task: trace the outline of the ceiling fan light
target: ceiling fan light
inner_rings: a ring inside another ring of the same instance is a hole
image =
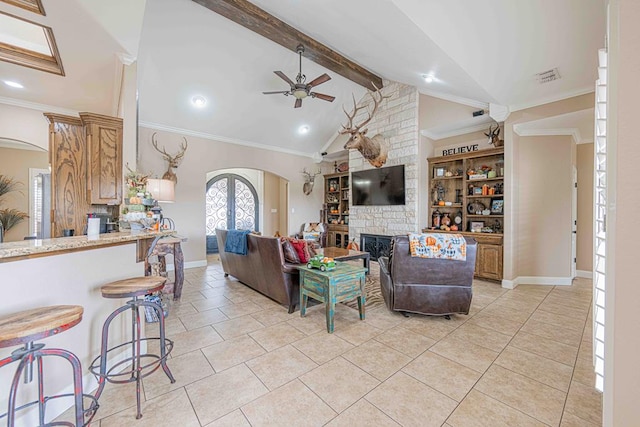
[[[295,89],[292,93],[293,96],[297,99],[303,99],[307,97],[308,96],[307,92],[303,89]]]

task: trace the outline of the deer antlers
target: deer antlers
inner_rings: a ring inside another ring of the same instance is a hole
[[[158,147],[156,137],[155,131],[152,136],[152,144],[155,149],[162,154],[164,158],[168,163],[168,169],[164,174],[162,178],[171,180],[177,184],[177,177],[171,168],[177,168],[181,159],[184,157],[188,144],[187,139],[183,137],[185,143],[180,145],[180,152],[174,156],[172,156],[165,151],[164,145],[161,151]]]
[[[369,129],[359,130],[371,121],[377,110],[382,100],[391,96],[389,95],[383,96],[380,89],[378,88],[372,83],[376,91],[367,90],[374,103],[372,111],[368,113],[368,118],[364,120],[360,125],[353,126],[353,121],[358,111],[366,107],[365,105],[358,107],[354,96],[352,95],[354,107],[352,115],[350,114],[343,108],[344,113],[347,115],[348,121],[348,126],[342,125],[343,129],[338,132],[341,134],[352,134],[360,133],[364,135]]]
[[[320,169],[315,173],[313,175],[304,168],[302,172],[303,175],[305,175],[305,179],[304,177],[305,182],[303,185],[303,194],[308,195],[312,192],[315,181],[315,177],[321,173]]]

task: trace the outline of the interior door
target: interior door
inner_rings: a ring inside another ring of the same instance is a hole
[[[258,196],[254,186],[247,180],[238,174],[222,174],[213,178],[207,183],[206,200],[206,211],[207,253],[218,253],[218,247],[215,232],[215,228],[227,229],[250,230],[259,231],[259,218],[258,214],[259,204]]]

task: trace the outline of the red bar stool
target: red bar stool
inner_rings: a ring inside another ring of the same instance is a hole
[[[14,350],[10,356],[0,360],[0,367],[19,361],[10,389],[7,413],[1,415],[0,418],[7,417],[7,427],[15,426],[16,412],[38,404],[39,418],[39,425],[44,427],[46,405],[50,400],[74,396],[75,405],[75,423],[63,422],[47,423],[46,425],[62,425],[78,427],[88,425],[98,409],[97,399],[92,396],[83,393],[82,374],[81,364],[77,356],[67,350],[54,348],[44,348],[44,344],[34,341],[58,334],[78,324],[82,319],[83,307],[70,305],[61,305],[38,308],[0,317],[0,348],[24,344],[21,348]],[[72,365],[74,392],[65,394],[50,396],[44,396],[44,383],[43,360],[44,356],[57,356],[66,360]],[[16,408],[16,398],[21,376],[24,375],[24,383],[30,383],[33,379],[33,363],[37,363],[38,400],[24,404]],[[91,402],[88,409],[84,409],[83,396]]]
[[[107,381],[116,384],[136,382],[137,413],[136,418],[141,418],[141,382],[143,378],[154,372],[161,366],[171,383],[175,383],[175,379],[166,364],[166,360],[173,347],[173,342],[165,337],[164,316],[162,307],[156,303],[137,298],[163,289],[166,278],[157,276],[148,276],[126,279],[110,283],[100,287],[103,298],[132,298],[109,315],[103,326],[100,356],[94,359],[89,369],[98,379],[99,385],[95,395],[96,399],[100,398]],[[132,324],[132,339],[108,349],[108,340],[109,326],[115,318],[127,310],[131,310]],[[149,307],[154,310],[159,321],[159,337],[149,338],[141,338],[141,323],[139,311],[141,307]],[[121,349],[126,346],[131,346],[131,355],[123,360],[108,366],[108,357],[111,352]],[[160,341],[160,355],[148,353],[141,354],[141,344],[143,342]],[[125,367],[130,364],[129,368]]]

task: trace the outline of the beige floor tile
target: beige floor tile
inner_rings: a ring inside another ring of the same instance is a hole
[[[469,391],[475,384],[482,374],[430,351],[427,351],[407,365],[402,371],[440,392],[457,401],[461,401]]]
[[[264,328],[262,324],[250,316],[244,316],[239,318],[235,318],[227,321],[216,323],[213,327],[224,339],[228,339],[243,335]]]
[[[559,328],[564,328],[568,329],[575,330],[581,333],[584,331],[585,319],[577,318],[569,316],[548,312],[541,309],[533,313],[530,319],[539,321],[553,325]]]
[[[183,332],[187,330],[181,321],[177,316],[171,316],[165,319],[165,335],[170,338],[174,335]]]
[[[582,332],[569,329],[561,328],[536,320],[528,320],[521,329],[521,331],[537,335],[565,344],[577,347],[580,345],[582,334]]]
[[[206,427],[252,427],[248,421],[240,409],[238,409],[230,413],[205,426]]]
[[[549,295],[545,301],[546,304],[553,304],[553,307],[550,307],[549,310],[555,310],[559,311],[559,314],[569,314],[566,310],[567,308],[576,309],[570,314],[579,314],[581,317],[587,308],[588,309],[591,304],[591,298],[586,299],[582,299],[568,298],[560,294],[556,293],[556,294]]]
[[[498,284],[479,280],[473,280],[473,290],[474,294],[476,294],[493,297],[494,299],[499,297],[508,291],[503,288]]]
[[[91,423],[92,427],[100,425],[100,419],[105,418],[128,408],[136,405],[136,398],[135,383],[123,384],[115,384],[107,383],[103,392],[99,400],[100,405],[94,419]],[[68,422],[75,423],[75,408],[72,406],[54,420],[57,422]],[[84,405],[87,409],[91,403],[89,399],[85,399]],[[94,395],[97,389],[92,390],[84,390],[84,392]],[[72,405],[71,400],[68,404]],[[21,422],[18,419],[18,424]],[[144,401],[144,394],[142,398]]]
[[[569,366],[517,348],[509,345],[500,355],[496,360],[495,364],[528,377],[565,392],[568,391],[572,376],[573,368]]]
[[[173,303],[170,308],[169,317],[170,318],[173,316],[179,317],[183,315],[190,314],[198,312],[190,302],[184,302],[180,301],[182,302]]]
[[[210,326],[207,326],[200,328],[180,333],[170,338],[174,341],[174,346],[171,355],[174,357],[191,352],[200,348],[206,346],[220,342],[224,339]]]
[[[564,303],[566,302],[554,299],[547,299],[539,306],[539,310],[541,310],[552,313],[556,314],[569,316],[576,319],[586,319],[589,307],[588,305],[585,305],[581,308],[573,307]]]
[[[218,309],[212,309],[210,310],[203,311],[196,313],[179,316],[187,330],[196,329],[205,326],[225,321],[230,319],[225,315]]]
[[[264,328],[249,334],[255,341],[268,351],[270,351],[306,337],[306,335],[295,328],[285,323],[281,324],[278,324]]]
[[[451,360],[481,373],[487,370],[497,357],[499,353],[478,345],[456,339],[451,337],[448,337],[440,341],[430,348],[430,350]]]
[[[323,331],[326,333],[326,325],[324,317],[320,318],[311,318],[307,315],[306,317],[300,317],[299,313],[293,313],[291,319],[286,322],[288,324],[294,327],[307,335],[311,335]]]
[[[544,427],[545,424],[515,409],[474,389],[467,396],[448,419],[447,423],[454,427]]]
[[[220,297],[224,295],[225,288],[225,284],[222,285],[217,287],[213,287],[209,289],[199,291],[199,293],[208,299],[215,299]],[[227,303],[231,303],[230,301]]]
[[[296,314],[289,314],[285,308],[277,306],[279,307],[271,307],[259,312],[253,313],[250,316],[265,326],[270,326],[278,323],[285,322],[291,319]]]
[[[379,380],[385,380],[404,367],[411,359],[405,355],[379,342],[372,340],[357,347],[343,354],[343,357],[353,363]]]
[[[366,399],[401,425],[412,426],[441,426],[457,406],[457,402],[425,385],[404,373],[399,372],[379,386],[367,395]]]
[[[489,329],[511,336],[515,335],[520,328],[522,327],[523,323],[501,318],[496,316],[486,315],[480,313],[469,320],[468,325],[473,325]]]
[[[413,315],[403,323],[403,327],[432,339],[439,340],[448,335],[460,325],[458,325],[441,317]]]
[[[526,310],[519,308],[509,307],[496,301],[483,309],[481,313],[509,320],[516,322],[526,322],[530,315],[532,311]]]
[[[541,300],[534,298],[513,297],[508,294],[498,299],[492,304],[493,308],[500,307],[506,308],[513,309],[520,311],[524,314],[529,314],[533,313],[540,304]]]
[[[192,384],[186,386],[186,391],[201,424],[205,425],[235,410],[268,392],[266,388],[262,383],[246,366],[242,364],[211,376]]]
[[[263,310],[263,308],[256,304],[250,301],[244,301],[246,302],[237,303],[230,305],[223,306],[219,308],[225,315],[232,319],[244,316],[253,313],[258,312]]]
[[[565,411],[563,415],[560,427],[598,427],[602,425],[602,422],[597,423],[593,423],[585,420]]]
[[[566,396],[565,393],[526,377],[493,364],[475,386],[477,390],[484,393],[549,425],[559,425]]]
[[[176,382],[172,384],[169,379],[161,368],[143,380],[145,395],[146,399],[151,399],[199,380],[213,374],[213,370],[200,350],[195,351],[178,356],[168,360],[167,364]]]
[[[318,364],[323,364],[347,351],[351,350],[354,346],[348,342],[340,338],[334,334],[327,334],[324,330],[291,344]]]
[[[378,385],[380,382],[340,356],[331,361],[299,377],[301,381],[315,393],[335,411],[339,414],[360,399]],[[349,378],[349,381],[344,381],[345,378]]]
[[[143,418],[136,420],[136,410],[135,406],[106,418],[101,420],[101,426],[105,427],[122,426],[150,427],[177,425],[188,427],[199,427],[200,424],[186,394],[184,389],[181,388],[143,403],[142,408]]]
[[[224,370],[262,355],[266,353],[264,349],[249,336],[244,335],[234,338],[206,347],[202,348],[202,352],[217,373]]]
[[[510,335],[503,334],[494,330],[471,324],[465,324],[455,330],[449,337],[476,344],[494,351],[499,352],[503,350],[511,339]]]
[[[200,291],[194,289],[190,292],[183,292],[180,299],[180,302],[184,303],[188,303],[205,300],[205,298],[200,292]]]
[[[567,345],[550,339],[531,334],[526,332],[521,331],[511,340],[510,345],[567,365],[573,366],[575,362],[578,349],[574,346]]]
[[[584,419],[592,423],[600,423],[602,419],[602,394],[597,391],[593,385],[589,386],[573,381],[571,385],[567,399],[565,409],[566,412]]]
[[[406,319],[400,313],[394,312],[389,311],[385,306],[372,310],[367,310],[366,313],[365,323],[372,326],[385,331],[403,323]]]
[[[376,337],[375,340],[380,342],[405,354],[410,357],[416,357],[425,351],[437,341],[416,333],[401,326],[397,326]]]
[[[194,301],[191,304],[199,311],[204,311],[211,310],[215,308],[218,308],[234,304],[222,295],[218,295],[216,296],[212,296],[202,300]]]
[[[291,345],[287,345],[245,363],[271,391],[309,371],[317,367],[317,364]]]
[[[400,425],[389,417],[365,399],[361,399],[339,415],[326,425],[328,427],[348,427],[361,426],[390,427],[397,427]]]
[[[476,306],[479,308],[483,308],[490,304],[496,300],[496,297],[481,294],[475,293],[474,294],[472,298],[472,305]]]
[[[375,337],[383,332],[381,329],[376,328],[361,321],[357,320],[358,323],[353,323],[345,327],[339,327],[335,324],[334,334],[354,345],[359,345]]]
[[[593,363],[592,357],[578,357],[574,369],[573,374],[572,381],[577,381],[584,385],[592,387],[595,383],[596,378]],[[591,353],[588,354],[591,356]]]
[[[298,380],[294,380],[283,386],[242,407],[243,412],[252,426],[258,427],[263,426],[322,426],[337,415],[330,407]]]

